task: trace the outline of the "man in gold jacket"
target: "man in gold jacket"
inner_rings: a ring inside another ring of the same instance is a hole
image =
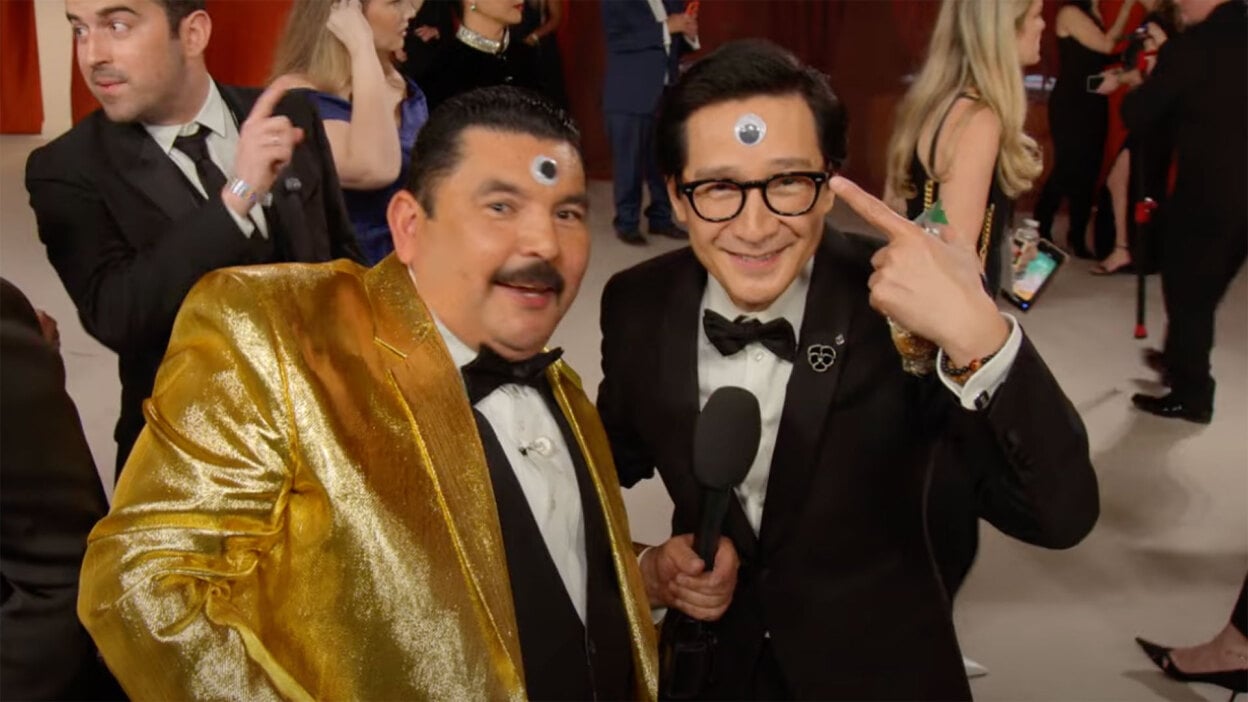
[[[654,631],[604,430],[574,371],[544,347],[577,292],[589,255],[586,184],[575,128],[560,111],[511,87],[462,95],[437,111],[418,136],[411,191],[400,190],[387,209],[397,252],[370,270],[349,262],[228,269],[205,276],[185,301],[145,413],[147,425],[117,486],[112,512],[92,532],[82,575],[79,614],[128,693],[135,699],[402,699],[481,700],[537,698],[653,699],[657,693]]]

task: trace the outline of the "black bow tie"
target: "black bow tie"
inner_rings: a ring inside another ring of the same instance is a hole
[[[778,357],[793,363],[796,353],[796,338],[791,324],[783,318],[778,318],[764,324],[757,319],[740,316],[731,322],[711,309],[704,310],[703,326],[708,339],[722,355],[728,356],[736,353],[754,341],[760,343]]]
[[[522,361],[512,362],[501,357],[488,346],[483,345],[476,359],[461,369],[470,403],[474,405],[500,387],[509,384],[527,385],[540,388],[546,382],[545,373],[548,367],[560,358],[563,352],[560,348],[538,354]]]

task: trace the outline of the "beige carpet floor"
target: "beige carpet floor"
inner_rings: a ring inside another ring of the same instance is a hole
[[[1165,327],[1157,282],[1150,286],[1148,341],[1133,340],[1134,278],[1123,276],[1097,278],[1087,274],[1088,263],[1076,260],[1061,272],[1043,303],[1020,319],[1087,423],[1101,488],[1102,514],[1098,526],[1082,545],[1067,552],[1049,552],[1019,544],[984,526],[980,557],[954,609],[965,653],[988,667],[991,674],[972,683],[977,698],[987,700],[1225,700],[1220,688],[1176,683],[1161,676],[1132,642],[1137,633],[1173,645],[1202,641],[1224,625],[1248,563],[1248,282],[1240,275],[1220,309],[1213,363],[1219,386],[1214,424],[1204,427],[1142,415],[1130,408],[1130,393],[1157,388],[1139,359],[1142,347],[1158,344]],[[111,477],[114,451],[111,435],[119,394],[115,357],[86,335],[38,240],[23,184],[24,161],[41,138],[5,136],[0,137],[0,272],[59,320],[69,383],[100,470]],[[611,185],[597,182],[592,187],[594,246],[590,268],[579,299],[555,337],[592,392],[600,381],[598,303],[601,288],[612,273],[675,246],[671,241],[654,242],[644,249],[624,246],[611,235]],[[652,542],[666,537],[671,506],[658,480],[652,480],[626,493],[635,538]],[[838,210],[833,216],[853,228],[854,217]],[[902,675],[907,663],[900,657],[894,663]]]

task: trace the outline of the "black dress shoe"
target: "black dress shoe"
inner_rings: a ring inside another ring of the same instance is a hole
[[[688,240],[688,232],[674,223],[669,224],[657,226],[651,226],[648,232],[652,235],[659,236],[663,236],[674,239],[681,240]]]
[[[1179,418],[1202,424],[1210,424],[1212,417],[1212,407],[1201,407],[1185,402],[1172,393],[1165,396],[1157,397],[1144,394],[1135,394],[1132,398],[1133,404],[1140,410],[1165,418]]]
[[[636,230],[617,230],[616,235],[621,241],[627,244],[635,246],[645,246],[647,242],[640,232]]]
[[[1197,682],[1211,684],[1223,687],[1235,693],[1248,693],[1248,669],[1222,671],[1194,674],[1185,672],[1177,668],[1170,656],[1171,648],[1158,645],[1136,636],[1137,642],[1152,661],[1170,678],[1184,682]]]

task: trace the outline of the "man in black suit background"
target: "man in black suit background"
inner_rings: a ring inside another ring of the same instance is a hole
[[[0,432],[0,697],[7,700],[86,699],[124,699],[124,695],[99,658],[94,644],[78,619],[76,611],[79,577],[89,531],[106,513],[109,507],[74,405],[65,390],[65,368],[43,322],[25,296],[10,282],[0,278]]]
[[[647,242],[640,232],[640,218],[645,214],[651,234],[683,239],[686,233],[674,224],[670,205],[663,181],[654,161],[653,136],[656,110],[665,87],[676,80],[681,54],[699,49],[697,16],[686,11],[683,0],[610,0],[601,4],[606,47],[606,61],[603,82],[603,106],[607,135],[611,144],[615,211],[613,226],[619,239],[631,245],[643,245]],[[650,205],[642,213],[642,183],[650,193]]]
[[[1072,547],[1089,532],[1098,515],[1098,493],[1082,422],[1015,319],[1001,315],[982,287],[975,253],[928,235],[846,180],[832,176],[845,158],[845,117],[825,78],[770,43],[739,41],[692,66],[666,97],[658,129],[659,158],[677,217],[689,227],[692,247],[661,256],[614,276],[602,300],[603,380],[597,402],[625,486],[659,472],[675,505],[672,540],[642,555],[641,568],[653,606],[673,606],[714,623],[714,672],[701,692],[707,699],[956,699],[971,695],[926,524],[929,511],[963,505],[961,519],[984,518],[1015,538],[1050,548]],[[759,396],[763,436],[750,473],[736,491],[724,528],[740,559],[730,605],[706,616],[670,594],[699,565],[686,536],[698,525],[699,489],[691,470],[694,422],[711,392],[725,385],[742,386]],[[939,370],[920,377],[903,372],[886,317],[937,343]],[[888,237],[883,248],[824,227],[838,195]],[[957,470],[967,493],[935,506],[927,489],[934,470]]]
[[[180,304],[192,285],[206,272],[225,266],[287,261],[316,262],[342,257],[359,258],[326,139],[314,108],[301,97],[284,95],[288,82],[280,78],[264,92],[216,85],[208,72],[203,58],[212,30],[203,0],[66,0],[67,15],[74,30],[78,68],[102,107],[56,140],[32,153],[27,163],[26,183],[43,243],[89,334],[118,354],[122,388],[121,413],[115,432],[119,472],[144,425],[142,402],[149,395]]]
[[[1174,192],[1164,208],[1161,268],[1168,329],[1159,365],[1172,390],[1162,398],[1138,393],[1132,400],[1139,409],[1164,417],[1177,417],[1204,424],[1211,422],[1215,385],[1210,364],[1216,307],[1244,263],[1248,248],[1248,212],[1243,199],[1248,190],[1248,33],[1248,8],[1243,0],[1182,0],[1178,6],[1187,29],[1162,45],[1153,74],[1125,97],[1122,108],[1123,121],[1133,134],[1155,133],[1159,127],[1172,134],[1176,145],[1177,175]]]

